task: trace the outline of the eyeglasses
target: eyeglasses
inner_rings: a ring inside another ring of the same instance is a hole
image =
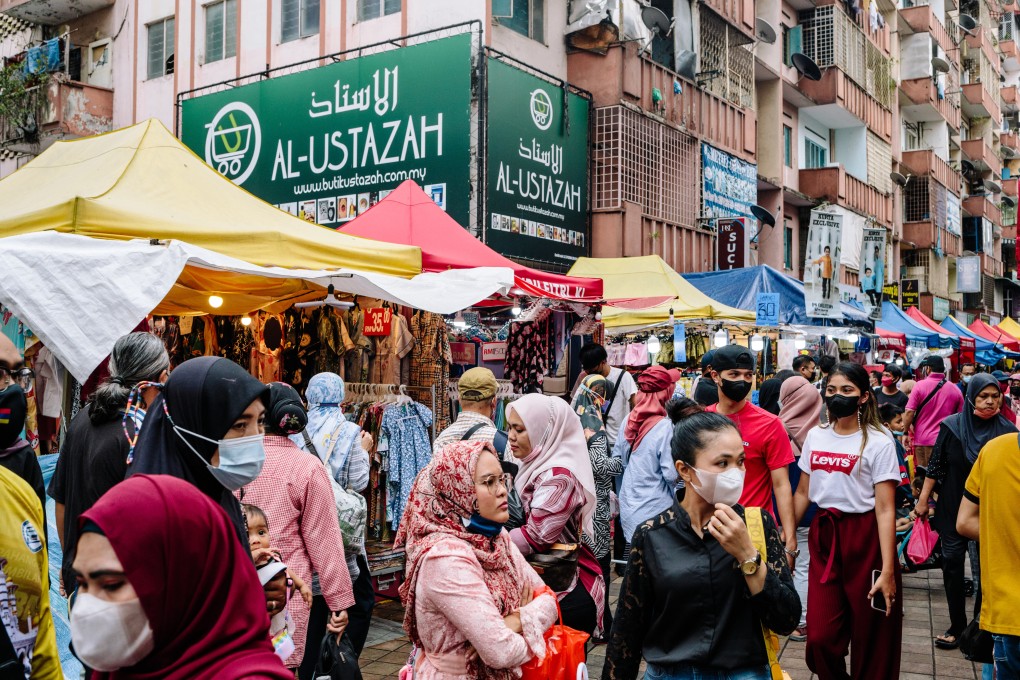
[[[490,476],[480,482],[475,482],[475,486],[485,486],[489,493],[493,495],[497,495],[499,486],[501,486],[508,491],[513,477],[508,473],[502,473],[504,474]]]
[[[34,380],[34,371],[28,368],[12,369],[0,368],[0,377],[8,376],[11,381],[16,383],[26,392],[30,391]]]

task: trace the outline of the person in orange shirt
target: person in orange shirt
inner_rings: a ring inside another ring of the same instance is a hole
[[[831,256],[831,250],[829,246],[825,246],[822,256],[813,261],[813,264],[821,264],[822,286],[822,294],[823,298],[827,298],[831,295],[831,290],[833,274],[833,264]]]

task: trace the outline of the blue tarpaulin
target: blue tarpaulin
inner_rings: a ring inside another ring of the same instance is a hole
[[[948,330],[942,335],[917,323],[907,315],[898,306],[886,300],[882,307],[882,320],[878,322],[877,326],[885,330],[904,334],[909,342],[916,342],[923,343],[927,348],[952,347],[958,347],[959,343],[958,338]]]
[[[840,305],[844,320],[829,319],[825,320],[807,316],[803,283],[766,265],[760,265],[739,269],[698,273],[684,273],[683,278],[709,297],[729,306],[745,310],[755,310],[758,293],[780,293],[779,325],[822,325],[841,326],[848,322],[859,325],[871,323],[865,312],[845,303]]]

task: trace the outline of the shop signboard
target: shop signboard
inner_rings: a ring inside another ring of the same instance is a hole
[[[467,365],[474,365],[477,363],[476,356],[476,345],[471,342],[451,342],[450,345],[451,354],[454,364]]]
[[[491,342],[489,343],[483,343],[481,347],[482,362],[501,362],[505,361],[508,343],[504,342]]]
[[[721,219],[717,221],[717,270],[729,270],[741,268],[745,266],[748,241],[747,232],[745,228],[745,221],[742,217],[734,219]]]
[[[804,277],[806,310],[807,317],[816,317],[842,319],[839,286],[832,284],[839,279],[841,248],[841,238],[843,215],[813,210],[810,218]]]
[[[900,287],[901,308],[906,309],[912,307],[919,307],[919,279],[902,279]]]
[[[932,318],[936,321],[942,321],[950,315],[950,309],[949,300],[937,296],[933,296],[933,309]]]
[[[756,297],[756,326],[779,326],[779,315],[780,293],[758,293]]]
[[[703,214],[704,218],[743,217],[747,220],[749,238],[753,238],[758,226],[749,209],[751,205],[757,203],[757,166],[703,143],[701,147],[702,153],[702,181]]]
[[[864,307],[870,318],[877,321],[882,319],[882,292],[884,287],[885,275],[884,263],[885,259],[886,228],[864,228],[862,235],[862,248],[860,260],[860,283],[861,290],[864,294]]]
[[[588,253],[590,245],[588,186],[588,152],[589,100],[562,87],[493,58],[489,58],[487,89],[487,203],[484,239],[489,246],[506,256],[568,265]]]
[[[363,332],[364,335],[370,337],[386,336],[390,335],[392,326],[392,310],[386,306],[382,308],[370,308],[365,311],[365,318]]]
[[[976,341],[972,338],[960,337],[959,342],[959,347],[958,352],[959,356],[957,364],[959,366],[968,363],[975,363]]]
[[[899,281],[894,281],[887,284],[883,287],[883,300],[892,302],[895,305],[899,305]]]
[[[403,181],[412,178],[460,224],[469,225],[471,150],[471,34],[464,34],[355,58],[182,101],[181,140],[220,173],[258,197],[300,217],[327,226],[339,226],[364,212]]]
[[[957,290],[958,293],[981,293],[981,265],[980,256],[974,256],[965,256],[956,258]]]
[[[673,331],[674,363],[686,363],[687,359],[686,350],[686,328],[684,323],[680,322],[674,322]]]

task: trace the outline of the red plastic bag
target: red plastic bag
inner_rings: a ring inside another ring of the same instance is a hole
[[[927,518],[915,521],[906,549],[907,557],[915,564],[924,564],[932,555],[938,541],[938,533],[931,528]]]
[[[545,634],[546,650],[544,659],[533,658],[522,666],[522,680],[547,680],[556,679],[573,680],[587,677],[585,645],[590,635],[586,633],[559,624],[552,625]],[[535,592],[535,596],[546,593],[555,597],[555,593],[547,587]],[[558,622],[563,620],[557,601]],[[576,587],[581,587],[580,582]]]

